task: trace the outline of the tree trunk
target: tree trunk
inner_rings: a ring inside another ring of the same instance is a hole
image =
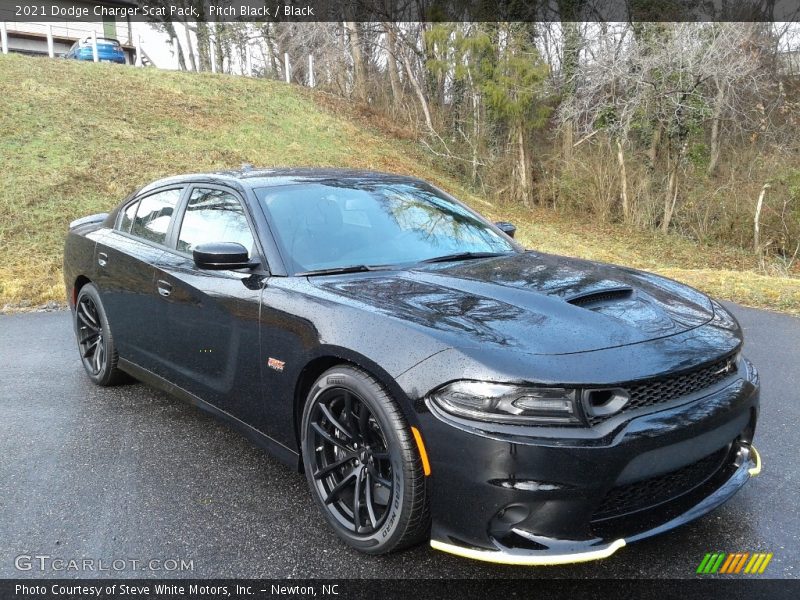
[[[179,67],[181,71],[187,71],[187,66],[185,60],[184,54],[181,46],[177,38],[173,38],[173,39],[177,48]]]
[[[339,95],[348,98],[350,94],[348,77],[349,73],[348,69],[346,68],[337,68],[334,73],[336,85],[339,91]],[[343,57],[348,53],[347,45],[348,39],[346,22],[342,22],[341,31],[336,37],[336,42],[337,46],[336,51],[336,55]]]
[[[398,72],[396,56],[397,48],[396,35],[392,24],[384,22],[383,26],[387,39],[387,67],[392,94],[392,108],[395,110],[401,98],[401,87]]]
[[[405,51],[403,54],[403,62],[410,82],[417,96],[424,114],[427,127],[430,133],[435,133],[432,122],[429,108],[427,100],[423,91],[413,72]]]
[[[677,201],[678,189],[678,171],[684,160],[686,154],[687,142],[683,141],[677,156],[670,166],[670,158],[668,153],[667,161],[669,176],[663,218],[661,226],[662,231],[667,232],[672,219]]]
[[[198,21],[196,25],[196,33],[198,46],[199,66],[199,71],[211,71],[210,52],[210,41],[208,24],[203,21]]]
[[[754,251],[759,260],[759,264],[763,269],[763,257],[760,236],[760,218],[763,206],[763,204],[766,192],[770,187],[770,183],[765,183],[762,188],[758,198],[754,218]]]
[[[725,99],[724,88],[720,85],[719,81],[715,79],[717,87],[717,92],[715,97],[713,113],[710,146],[710,158],[707,173],[712,176],[715,172],[719,161],[720,153],[720,143],[719,138],[721,117]]]
[[[616,141],[617,149],[617,157],[620,171],[621,189],[621,202],[624,222],[627,223],[630,221],[630,209],[628,197],[626,166],[625,161],[623,147],[621,142],[618,138]]]
[[[262,27],[262,35],[264,39],[266,48],[266,53],[268,61],[270,73],[275,77],[280,77],[280,71],[279,62],[276,58],[275,46],[271,30],[271,23],[265,23]]]
[[[163,24],[165,30],[170,39],[170,44],[173,45],[176,52],[180,70],[182,71],[186,71],[186,65],[184,55],[175,30],[174,25],[171,21],[164,21]]]
[[[364,68],[360,37],[358,30],[358,24],[354,22],[346,22],[345,24],[348,34],[350,52],[353,62],[353,92],[355,97],[360,101],[364,101],[366,97]]]
[[[471,181],[473,185],[476,183],[478,174],[478,147],[480,139],[480,127],[481,121],[480,98],[477,92],[473,89],[472,93],[473,113],[473,132],[472,151],[471,174]]]
[[[569,118],[564,120],[562,135],[562,155],[565,160],[570,160],[573,154],[574,140],[574,127],[572,119]]]
[[[562,20],[561,24],[562,32],[562,76],[563,80],[562,101],[567,107],[575,92],[576,86],[575,76],[579,67],[580,52],[582,44],[582,36],[579,23],[576,22],[576,12],[572,2],[562,0],[557,3]],[[562,133],[562,153],[565,160],[571,159],[573,153],[574,133],[574,121],[570,118],[565,120]]]
[[[480,141],[481,131],[481,98],[472,76],[472,69],[468,64],[467,69],[467,81],[469,88],[472,107],[472,141],[471,146],[472,150],[471,169],[471,184],[476,184],[478,173],[478,149]]]
[[[662,124],[658,123],[655,128],[652,135],[650,145],[647,151],[647,155],[649,160],[651,169],[654,169],[656,161],[658,154],[658,150],[661,140],[661,125]]]
[[[520,197],[522,201],[526,206],[530,206],[530,202],[531,194],[529,178],[529,164],[524,127],[522,123],[516,124],[516,139],[518,150],[518,164],[517,171]]]
[[[661,224],[661,229],[664,233],[668,232],[677,198],[677,175],[678,165],[677,167],[677,160],[675,165],[669,169],[669,174],[668,183],[665,195],[663,218]]]
[[[214,24],[214,50],[216,63],[218,72],[224,72],[225,49],[227,45],[227,39],[226,24],[218,22]]]
[[[187,22],[183,22],[187,47],[186,57],[187,59],[187,66],[188,70],[192,71],[196,70],[194,58],[194,53],[192,41],[190,33],[190,29]]]

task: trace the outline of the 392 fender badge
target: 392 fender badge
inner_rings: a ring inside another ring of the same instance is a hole
[[[279,360],[275,358],[269,357],[267,363],[268,367],[280,372],[284,371],[285,362]]]

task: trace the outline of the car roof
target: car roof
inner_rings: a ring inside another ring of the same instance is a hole
[[[140,193],[168,185],[186,183],[208,183],[237,184],[253,188],[268,187],[327,180],[394,181],[419,182],[418,178],[402,175],[366,170],[335,168],[301,167],[288,167],[258,168],[243,166],[242,168],[210,172],[179,175],[161,179],[150,184],[141,189]]]

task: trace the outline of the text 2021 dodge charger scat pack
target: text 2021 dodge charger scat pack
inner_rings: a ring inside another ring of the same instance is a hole
[[[762,465],[752,442],[759,406],[758,372],[743,355],[739,323],[721,305],[685,285],[641,271],[525,250],[513,240],[513,225],[492,224],[450,196],[419,179],[332,169],[243,170],[174,177],[150,184],[124,200],[114,211],[73,221],[66,241],[64,271],[81,359],[90,378],[99,385],[117,384],[126,374],[167,391],[221,417],[294,468],[303,469],[316,502],[329,524],[349,545],[371,554],[386,553],[428,539],[433,547],[465,557],[512,564],[554,564],[606,557],[626,544],[687,523],[726,502]]]

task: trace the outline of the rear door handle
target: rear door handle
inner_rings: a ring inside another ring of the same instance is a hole
[[[108,259],[108,255],[104,252],[99,252],[98,254],[98,258],[97,258],[99,266],[104,267],[107,265]]]
[[[164,280],[158,280],[157,285],[158,293],[164,297],[168,297],[171,293],[172,289],[172,285],[168,282]]]

